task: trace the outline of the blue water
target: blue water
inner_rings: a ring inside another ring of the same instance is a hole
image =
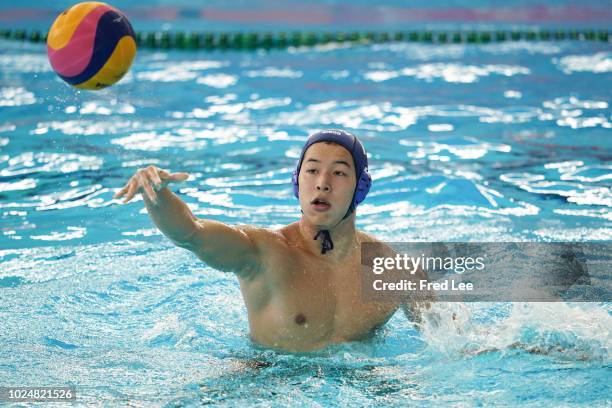
[[[111,197],[139,167],[151,164],[193,175],[175,190],[197,216],[276,228],[299,219],[299,209],[288,182],[305,136],[320,128],[341,127],[359,134],[369,152],[374,188],[358,211],[358,227],[386,241],[610,241],[612,237],[611,91],[612,53],[609,44],[569,42],[474,45],[381,44],[352,47],[331,46],[262,52],[168,52],[140,50],[131,71],[119,84],[99,92],[80,92],[66,86],[50,69],[43,46],[2,42],[0,49],[0,385],[75,385],[81,403],[148,406],[245,405],[280,406],[322,405],[461,406],[610,406],[611,305],[583,303],[438,304],[443,321],[437,325],[425,323],[420,332],[399,312],[372,340],[332,347],[310,355],[287,355],[259,348],[249,341],[246,314],[236,278],[210,268],[160,235],[147,216],[141,199],[123,206]],[[461,317],[452,322],[451,310]]]

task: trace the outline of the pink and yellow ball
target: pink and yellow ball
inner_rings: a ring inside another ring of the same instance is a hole
[[[134,32],[131,25],[125,15],[113,7],[101,2],[84,2],[75,5],[60,14],[54,22],[49,32],[47,42],[47,51],[50,62],[55,72],[67,83],[79,89],[98,90],[114,84],[122,78],[129,69],[136,54],[136,45]]]

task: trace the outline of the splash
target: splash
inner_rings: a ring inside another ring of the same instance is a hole
[[[542,303],[519,303],[499,304],[493,308],[489,303],[465,305],[460,303],[440,303],[435,304],[423,314],[423,320],[419,325],[422,330],[422,336],[432,351],[450,356],[455,355],[470,356],[497,351],[504,353],[520,351],[551,356],[561,360],[578,361],[598,361],[609,363],[610,359],[612,316],[598,304]],[[484,318],[480,315],[484,309],[489,315]]]

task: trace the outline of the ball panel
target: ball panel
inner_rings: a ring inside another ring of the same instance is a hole
[[[123,77],[131,65],[136,53],[136,43],[133,37],[129,36],[125,36],[118,42],[117,46],[107,62],[98,73],[88,80],[82,83],[73,85],[80,89],[97,90],[102,89],[115,83]]]
[[[133,30],[127,19],[117,11],[111,10],[105,13],[100,19],[97,26],[93,48],[93,52],[87,65],[79,74],[72,76],[60,75],[65,81],[72,85],[81,84],[89,80],[103,68],[115,50],[118,44],[123,37],[130,37],[135,43]],[[132,61],[130,60],[123,70],[127,70]]]
[[[90,62],[95,45],[95,41],[98,34],[98,28],[102,22],[101,20],[105,13],[114,10],[107,5],[96,7],[81,19],[69,42],[63,47],[59,49],[52,49],[48,48],[48,56],[53,68],[60,76],[71,77],[82,73]]]
[[[101,2],[85,2],[75,5],[62,13],[54,22],[49,31],[47,42],[48,47],[57,50],[67,45],[75,31],[84,17],[94,9],[101,6],[111,7],[106,4]]]

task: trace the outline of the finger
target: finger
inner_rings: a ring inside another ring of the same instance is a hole
[[[113,197],[114,199],[119,198],[123,195],[124,195],[128,188],[129,184],[129,181],[125,186],[113,195]]]
[[[173,181],[180,182],[187,180],[189,178],[189,174],[185,172],[181,172],[177,173],[173,173],[170,175],[170,179]]]
[[[130,185],[131,179],[131,177],[119,191],[115,193],[114,198],[118,198],[124,195],[128,190]]]
[[[148,179],[147,180],[144,176],[142,177],[141,178],[141,184],[144,190],[146,195],[151,202],[156,203],[157,203],[157,196],[152,187]]]
[[[147,170],[147,174],[149,177],[149,181],[152,182],[153,186],[157,189],[162,186],[162,181],[158,174],[158,173],[155,168],[150,168],[148,169]]]
[[[129,187],[127,193],[123,202],[126,203],[130,201],[138,191],[138,183],[135,177],[133,177],[130,181]]]
[[[154,183],[158,186],[162,186],[163,184],[163,182],[157,171],[153,171],[153,177]]]

